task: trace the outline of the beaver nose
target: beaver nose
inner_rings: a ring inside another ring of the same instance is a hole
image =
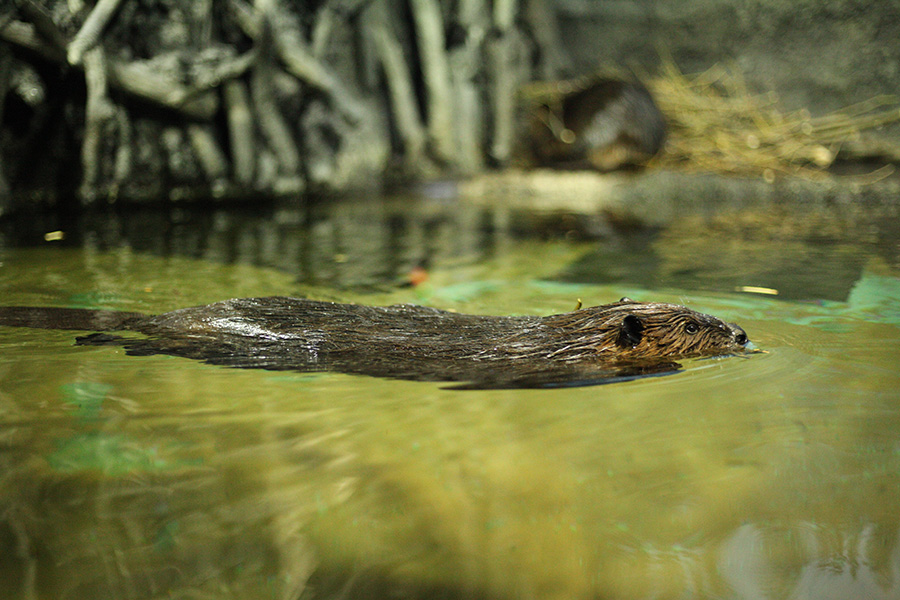
[[[742,346],[746,346],[749,342],[748,338],[745,331],[739,326],[730,322],[729,325],[731,327],[734,338],[735,343]]]

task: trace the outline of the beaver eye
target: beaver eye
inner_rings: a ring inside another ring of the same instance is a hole
[[[699,327],[696,323],[692,322],[690,322],[686,324],[684,329],[686,333],[691,334],[695,334],[699,331]]]

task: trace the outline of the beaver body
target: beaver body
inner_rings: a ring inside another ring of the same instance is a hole
[[[554,87],[557,96],[539,104],[532,112],[529,131],[531,151],[539,165],[567,168],[592,168],[602,171],[609,171],[624,167],[643,165],[659,152],[666,138],[666,122],[650,93],[640,82],[598,77],[587,77],[576,80],[558,82]]]
[[[100,333],[77,338],[79,344],[120,344],[131,355],[168,354],[234,367],[308,371],[325,370],[417,380],[471,382],[473,387],[523,387],[593,383],[678,370],[677,359],[744,353],[748,348],[748,337],[740,327],[675,304],[639,303],[624,298],[619,302],[546,317],[469,315],[412,305],[375,307],[281,297],[235,299],[153,315],[112,311],[21,307],[0,307],[0,325],[103,331],[135,331],[147,338],[126,338]]]

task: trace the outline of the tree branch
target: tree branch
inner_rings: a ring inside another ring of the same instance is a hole
[[[425,142],[425,130],[420,117],[409,69],[400,44],[392,31],[384,2],[380,0],[366,12],[366,22],[383,68],[390,98],[390,104],[397,131],[403,144],[404,157],[408,164],[412,165],[423,158]]]
[[[69,64],[76,65],[81,63],[85,53],[98,43],[104,30],[121,4],[121,0],[98,0],[80,29],[68,46],[67,57]]]
[[[443,22],[439,7],[434,0],[410,0],[416,27],[416,36],[422,61],[422,69],[425,83],[428,120],[428,132],[434,153],[442,162],[454,163],[455,147],[453,135],[454,125],[449,69],[446,54]]]
[[[107,69],[102,48],[90,49],[85,55],[83,63],[87,90],[85,113],[85,126],[82,144],[82,171],[81,194],[83,200],[90,201],[97,196],[97,183],[100,179],[100,163],[102,143],[106,136],[109,122],[115,115],[115,109],[107,94]]]
[[[106,58],[108,85],[135,97],[164,107],[192,119],[211,119],[218,108],[218,100],[207,91],[227,78],[240,76],[252,63],[253,55],[248,53],[224,64],[220,70],[215,70],[208,80],[201,77],[201,85],[188,88],[170,76],[160,73],[154,66],[142,61],[126,63],[113,59]],[[65,55],[38,36],[33,25],[13,20],[0,30],[0,39],[16,47],[32,52],[53,63],[66,64]],[[77,64],[78,68],[84,69],[83,64]]]
[[[245,186],[252,184],[256,162],[255,139],[253,121],[248,93],[244,81],[232,80],[225,83],[224,88],[224,98],[226,110],[234,180]]]
[[[237,21],[247,35],[254,39],[260,36],[260,19],[266,19],[270,27],[276,51],[288,72],[305,83],[325,93],[331,98],[338,110],[352,122],[358,122],[366,116],[367,111],[361,102],[320,62],[314,57],[293,18],[276,0],[257,0],[256,7],[259,12],[258,17],[240,0],[232,0]]]

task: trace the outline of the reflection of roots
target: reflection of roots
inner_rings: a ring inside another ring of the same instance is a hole
[[[22,575],[22,592],[21,597],[25,600],[35,600],[38,598],[36,586],[37,568],[37,560],[34,555],[33,547],[25,526],[21,519],[10,513],[7,517],[7,523],[15,538],[16,546],[16,556],[23,562]]]
[[[304,531],[314,510],[311,490],[295,471],[303,465],[283,464],[261,469],[195,467],[193,459],[180,466],[168,455],[185,449],[166,449],[106,429],[76,436],[76,440],[116,439],[123,443],[92,446],[73,453],[74,459],[52,468],[47,460],[16,459],[24,467],[0,470],[0,541],[11,550],[0,553],[0,572],[18,574],[0,582],[0,596],[28,599],[63,597],[84,598],[214,597],[219,598],[271,597],[286,600],[300,598],[315,564]],[[276,462],[292,445],[281,439],[277,447],[267,448],[265,443],[253,447]],[[120,473],[80,465],[79,461],[96,460],[115,469],[132,467]],[[112,449],[127,457],[127,464],[115,465],[116,457],[101,457]],[[140,455],[158,459],[155,466],[142,463]],[[306,460],[316,451],[305,450]]]

